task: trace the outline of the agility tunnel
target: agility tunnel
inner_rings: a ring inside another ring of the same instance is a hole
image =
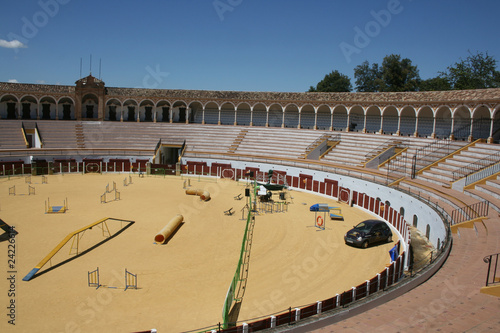
[[[183,221],[183,216],[179,214],[178,214],[168,222],[166,226],[156,235],[154,239],[156,243],[163,244],[178,228]]]
[[[198,195],[203,201],[207,201],[210,200],[210,194],[208,191],[199,189],[188,189],[190,188],[186,189],[186,194],[189,195]]]

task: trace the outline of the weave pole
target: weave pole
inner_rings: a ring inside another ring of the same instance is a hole
[[[137,289],[137,274],[133,274],[128,271],[129,270],[125,269],[125,290],[129,289],[129,288],[133,289]]]
[[[97,266],[97,269],[93,271],[89,271],[88,274],[88,286],[91,287],[96,287],[97,290],[101,285],[99,281],[99,269]]]

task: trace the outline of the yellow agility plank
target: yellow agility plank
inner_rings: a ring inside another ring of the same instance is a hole
[[[23,281],[29,281],[48,261],[67,243],[76,235],[82,232],[108,220],[116,220],[121,221],[130,222],[134,223],[134,221],[123,220],[106,217],[95,222],[85,227],[79,229],[70,233],[43,259],[23,278]]]

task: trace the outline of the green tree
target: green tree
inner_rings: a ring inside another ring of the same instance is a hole
[[[500,87],[500,73],[496,68],[497,61],[487,53],[478,52],[473,55],[469,50],[469,55],[465,60],[463,59],[453,65],[448,67],[446,71],[439,74],[450,82],[452,89],[460,90],[467,89],[477,89],[496,88]]]
[[[319,82],[316,87],[310,86],[309,92],[349,92],[353,89],[350,80],[350,78],[346,75],[340,73],[336,70],[324,76],[324,79]]]
[[[371,65],[366,61],[355,68],[354,73],[356,80],[357,91],[375,92],[382,91],[414,91],[418,90],[420,79],[419,72],[416,66],[412,65],[411,60],[407,58],[401,59],[400,55],[393,54],[384,57],[381,67],[376,63]]]
[[[370,65],[368,61],[364,61],[361,65],[356,66],[354,70],[354,75],[355,79],[356,89],[359,92],[376,92],[380,91],[384,84],[382,77],[382,73],[377,63]]]
[[[447,78],[440,76],[426,80],[422,80],[419,85],[419,90],[422,91],[442,91],[451,90],[451,85]]]
[[[417,66],[413,66],[411,60],[407,58],[401,59],[400,55],[392,54],[384,58],[381,68],[383,80],[385,84],[383,91],[399,92],[404,91],[416,91],[418,88],[420,80],[419,72]]]

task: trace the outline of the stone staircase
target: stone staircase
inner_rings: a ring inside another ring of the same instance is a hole
[[[228,153],[235,153],[235,152],[245,137],[248,132],[248,129],[242,129],[233,142],[228,150]]]
[[[77,147],[81,149],[85,148],[85,140],[83,128],[81,122],[77,122],[75,125],[75,131],[77,143]]]

